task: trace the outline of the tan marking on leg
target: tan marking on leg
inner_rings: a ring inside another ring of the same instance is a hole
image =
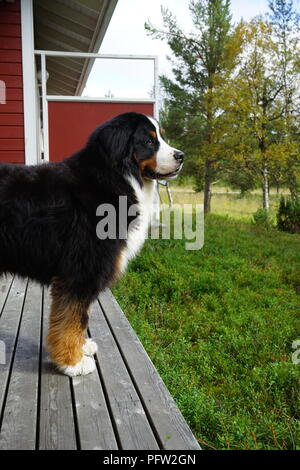
[[[121,249],[119,253],[116,258],[115,265],[115,276],[114,274],[115,279],[116,279],[121,276],[122,272],[123,264],[123,253],[124,249]]]
[[[123,267],[124,267],[123,253],[125,249],[126,248],[121,248],[116,256],[114,266],[114,272],[110,282],[108,283],[108,287],[112,288],[117,281],[122,275],[124,271]]]
[[[47,340],[49,353],[53,361],[57,364],[61,366],[71,365],[72,366],[79,362],[83,356],[83,346],[85,342],[85,328],[82,321],[87,311],[87,306],[75,300],[68,300],[57,286],[52,286],[52,302],[50,316],[50,322],[48,336]]]

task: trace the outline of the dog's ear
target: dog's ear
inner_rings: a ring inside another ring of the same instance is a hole
[[[94,151],[99,155],[99,158],[104,159],[109,166],[122,170],[127,167],[132,160],[133,150],[133,135],[135,130],[130,123],[123,120],[114,119],[97,128],[91,136],[88,142],[88,146],[92,146]]]

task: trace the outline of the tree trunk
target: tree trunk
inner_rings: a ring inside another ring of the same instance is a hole
[[[263,208],[269,211],[269,186],[268,171],[267,167],[264,167],[263,172]]]
[[[295,175],[291,175],[289,178],[289,182],[288,184],[291,197],[291,200],[294,202],[296,202],[298,199],[297,183]]]
[[[207,214],[211,212],[211,182],[212,184],[211,177],[210,164],[207,160],[205,163],[204,188],[204,213]]]

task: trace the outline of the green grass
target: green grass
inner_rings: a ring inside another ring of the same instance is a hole
[[[140,255],[132,263],[126,275],[114,289],[114,293],[201,445],[206,449],[300,449],[300,404],[299,395],[300,366],[291,362],[292,342],[300,336],[299,305],[300,283],[300,236],[281,233],[274,230],[264,231],[249,223],[213,215],[206,220],[204,249],[197,251],[185,251],[184,240],[148,240]]]

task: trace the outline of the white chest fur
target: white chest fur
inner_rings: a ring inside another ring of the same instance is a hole
[[[133,224],[130,225],[127,236],[126,244],[126,248],[122,251],[120,263],[120,271],[124,272],[128,263],[140,250],[146,238],[153,208],[153,204],[156,187],[156,181],[145,180],[142,189],[136,179],[130,176],[128,180],[130,184],[134,189],[137,200],[137,207],[132,208],[132,215],[139,213]]]

